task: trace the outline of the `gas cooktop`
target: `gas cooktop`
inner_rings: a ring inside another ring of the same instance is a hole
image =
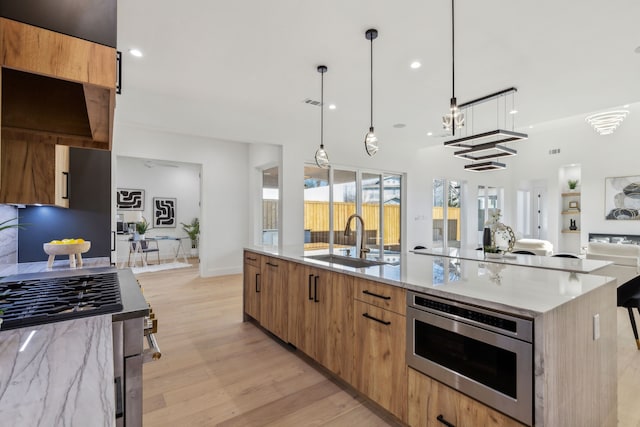
[[[0,282],[0,309],[4,311],[1,330],[12,329],[54,322],[121,311],[123,307],[121,300],[120,289],[117,272],[110,269],[110,272],[93,273],[78,275],[65,275],[58,277],[44,274],[40,276],[32,274],[11,276]]]

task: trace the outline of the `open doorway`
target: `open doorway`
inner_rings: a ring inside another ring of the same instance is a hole
[[[199,223],[201,216],[201,174],[202,166],[198,164],[153,159],[118,156],[116,168],[116,189],[114,211],[116,235],[115,257],[118,267],[130,267],[136,272],[156,271],[174,268],[188,267],[199,262],[199,248],[200,244]]]

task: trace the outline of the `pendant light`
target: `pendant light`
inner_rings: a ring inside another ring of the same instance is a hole
[[[370,127],[365,137],[364,143],[366,152],[369,156],[373,156],[378,152],[379,146],[379,142],[374,132],[373,121],[373,40],[377,38],[379,32],[375,29],[368,29],[365,33],[365,38],[371,42],[370,59],[370,85],[371,83],[370,92]]]
[[[327,71],[327,67],[323,65],[317,66],[317,70],[321,75],[321,99],[320,106],[321,110],[320,131],[320,146],[315,154],[315,160],[318,167],[327,169],[329,166],[329,160],[328,155],[324,147],[323,140],[323,123],[324,101],[323,97],[324,91],[324,75]]]
[[[465,119],[464,115],[457,106],[457,101],[455,95],[455,42],[454,35],[455,31],[454,20],[454,0],[451,0],[451,21],[452,23],[451,27],[452,31],[451,36],[452,44],[452,96],[450,100],[450,111],[442,117],[442,125],[445,130],[451,130],[453,135],[455,135],[455,129],[463,128]]]

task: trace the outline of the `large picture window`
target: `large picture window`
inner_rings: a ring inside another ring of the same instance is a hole
[[[461,239],[462,222],[461,207],[462,209],[461,185],[460,181],[441,179],[433,179],[433,206],[432,210],[433,232],[432,237],[433,247],[461,247]]]
[[[382,258],[393,261],[401,249],[401,229],[402,175],[395,174],[331,168],[324,169],[309,165],[305,167],[304,186],[304,204],[305,252],[327,252],[350,256],[358,256],[356,250],[364,232],[364,245],[369,251],[369,257]],[[345,237],[344,233],[347,221],[353,213],[359,215],[364,223],[364,231],[356,218],[351,220],[351,233]]]

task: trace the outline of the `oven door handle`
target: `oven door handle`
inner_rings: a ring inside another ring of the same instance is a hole
[[[437,421],[443,424],[447,427],[455,427],[455,425],[445,420],[443,415],[441,414],[439,414],[436,418]]]
[[[161,358],[162,354],[154,334],[148,334],[146,337],[149,345],[148,349],[143,350],[143,363],[147,363]]]

